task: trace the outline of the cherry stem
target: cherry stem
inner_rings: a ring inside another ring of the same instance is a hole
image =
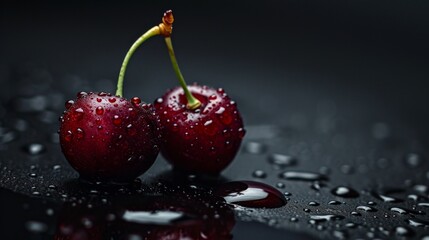
[[[188,102],[187,104],[187,108],[191,110],[193,110],[201,106],[201,102],[196,98],[195,98],[189,90],[182,74],[178,65],[175,55],[172,43],[170,36],[166,36],[165,38],[165,42],[167,46],[169,54],[172,64],[173,68],[181,86],[183,89]]]
[[[159,35],[163,35],[165,38],[165,40],[173,67],[180,84],[184,91],[188,102],[187,107],[188,109],[193,110],[201,106],[201,102],[196,98],[192,95],[188,88],[177,62],[171,40],[172,26],[174,19],[171,9],[164,13],[161,23],[157,26],[151,28],[138,39],[134,43],[130,48],[125,57],[122,64],[119,75],[118,80],[117,86],[116,95],[122,97],[123,95],[123,83],[126,70],[128,64],[130,59],[139,46],[148,39],[154,36]]]
[[[159,26],[155,26],[150,29],[139,38],[134,43],[130,48],[125,57],[122,64],[119,75],[117,86],[116,95],[122,97],[123,95],[123,83],[125,74],[127,67],[128,64],[131,57],[140,45],[148,39],[152,37],[161,34]]]
[[[164,13],[162,20],[162,24],[161,22],[158,26],[154,26],[145,33],[138,39],[134,43],[130,48],[125,57],[122,64],[119,75],[118,80],[117,86],[116,95],[122,97],[123,93],[123,83],[126,70],[129,61],[131,57],[140,45],[148,39],[154,36],[158,35],[162,35],[166,37],[171,35],[172,29],[172,24],[174,20],[171,9]]]

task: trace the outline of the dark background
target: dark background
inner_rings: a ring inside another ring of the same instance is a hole
[[[252,170],[264,169],[269,175],[264,181],[274,186],[278,181],[276,172],[267,166],[264,155],[277,152],[294,155],[300,160],[297,169],[316,171],[324,167],[332,169],[331,187],[340,184],[350,185],[359,190],[398,186],[411,188],[410,182],[427,186],[429,134],[428,82],[429,26],[429,4],[423,1],[283,1],[270,0],[257,2],[245,1],[105,1],[101,2],[73,1],[18,2],[2,1],[0,9],[0,52],[1,114],[3,126],[15,118],[32,119],[13,110],[17,98],[54,91],[60,93],[61,107],[51,103],[44,109],[56,116],[62,112],[62,101],[73,98],[78,91],[103,91],[114,92],[119,69],[126,51],[141,34],[160,21],[163,11],[173,8],[175,17],[173,41],[180,66],[187,81],[223,88],[237,101],[248,129],[245,144],[256,141],[267,147],[266,153],[253,155],[243,150],[223,175],[230,179],[252,179]],[[148,40],[131,59],[125,80],[125,97],[138,96],[149,103],[160,96],[167,88],[177,85],[163,40],[159,37]],[[299,189],[304,185],[286,182],[287,188],[298,192],[294,209],[285,210],[288,218],[294,214],[305,214],[299,211],[310,200],[332,200],[329,191],[317,196]],[[21,136],[17,142],[3,148],[2,166],[11,166],[22,158],[13,152],[30,141],[46,141],[35,131],[28,140]],[[404,159],[405,154],[417,152],[422,158],[417,168],[407,168]],[[287,229],[310,233],[329,239],[331,235],[314,233],[315,229],[306,229],[304,220],[297,226],[278,226]],[[67,166],[57,146],[52,146],[45,154],[58,156],[50,163],[57,161]],[[390,167],[382,175],[376,163],[379,158],[388,158]],[[14,188],[3,177],[2,187],[28,194],[29,190]],[[147,176],[156,175],[165,163],[161,161]],[[353,167],[355,174],[341,173],[343,165]],[[270,134],[271,129],[282,129],[275,140]],[[57,122],[51,122],[46,132],[53,132]],[[397,223],[386,221],[386,228],[392,229]],[[425,230],[418,227],[414,236],[420,236]],[[355,207],[348,206],[340,211],[348,212]],[[13,174],[19,175],[21,171],[18,165]],[[278,231],[264,227],[262,231]],[[35,122],[33,128],[42,128]],[[383,217],[384,212],[378,211],[379,216]],[[260,221],[254,215],[252,220]]]
[[[289,112],[305,110],[315,104],[314,100],[322,100],[334,96],[335,100],[356,102],[361,98],[381,109],[395,110],[396,117],[403,118],[412,125],[425,127],[428,110],[423,103],[427,101],[427,72],[429,7],[424,1],[272,1],[257,2],[232,1],[219,1],[207,3],[200,1],[168,2],[146,1],[66,2],[45,2],[18,3],[10,1],[2,4],[1,13],[1,80],[5,81],[3,98],[14,94],[13,87],[7,81],[11,68],[27,63],[43,67],[53,74],[57,83],[64,74],[77,75],[89,82],[109,80],[91,87],[85,87],[73,90],[113,91],[122,59],[132,42],[150,27],[158,23],[161,13],[166,9],[174,9],[176,20],[173,38],[181,67],[188,82],[199,82],[215,87],[222,86],[246,108],[244,115],[254,107],[261,113],[247,118],[248,123],[266,122],[283,123],[274,109],[281,109]],[[132,60],[126,77],[125,94],[130,97],[137,95],[148,101],[155,99],[167,88],[176,83],[162,39],[151,39],[139,51]],[[245,89],[258,89],[257,93],[237,95]],[[290,103],[295,99],[291,94],[299,95],[299,102]],[[307,95],[319,95],[312,99],[308,99]]]

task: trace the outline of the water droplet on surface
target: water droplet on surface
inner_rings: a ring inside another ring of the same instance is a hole
[[[286,167],[295,165],[297,163],[296,159],[290,156],[281,154],[271,154],[268,158],[268,162],[273,165],[280,168],[284,168]]]
[[[374,212],[378,211],[374,208],[369,206],[365,206],[361,205],[362,206],[357,206],[356,209],[357,210],[368,212]]]
[[[277,208],[285,205],[287,202],[284,196],[276,189],[270,186],[263,183],[256,182],[250,181],[236,181],[234,182],[230,182],[223,184],[215,190],[215,194],[224,198],[227,203],[229,203],[245,207],[256,208]]]
[[[137,234],[131,234],[127,235],[127,236],[126,240],[143,240],[145,239],[141,236]]]
[[[331,201],[330,202],[329,200],[328,205],[340,205],[341,203],[341,202],[333,200]]]
[[[247,153],[256,154],[261,154],[265,152],[267,147],[263,144],[258,142],[247,142],[245,146],[245,150]]]
[[[425,207],[429,207],[429,202],[422,202],[417,204],[419,206]]]
[[[140,224],[144,224],[165,225],[169,225],[183,221],[192,219],[184,213],[179,211],[160,210],[156,211],[134,211],[126,210],[121,217],[124,221]]]
[[[344,226],[348,228],[355,228],[356,226],[356,224],[351,222],[347,223],[344,225]]]
[[[415,153],[410,153],[405,156],[405,161],[408,166],[412,168],[416,168],[417,167],[421,164],[422,160],[421,156]]]
[[[267,175],[264,171],[260,170],[255,170],[252,174],[253,177],[258,178],[266,178],[267,176]]]
[[[45,152],[46,151],[46,147],[44,145],[37,143],[30,143],[32,144],[25,145],[23,148],[23,149],[27,154],[32,155],[39,155]]]
[[[36,173],[30,173],[29,176],[34,178],[38,176],[37,175]]]
[[[375,192],[371,192],[371,196],[372,195],[376,198],[382,200],[384,202],[393,203],[397,203],[402,202],[402,200],[389,196],[379,193]]]
[[[285,188],[285,184],[280,182],[279,181],[276,185],[276,187],[281,189]]]
[[[348,235],[347,232],[342,231],[338,230],[334,230],[333,233],[332,233],[335,238],[340,239],[348,239]]]
[[[429,221],[422,220],[420,219],[414,218],[412,219],[407,219],[406,221],[410,226],[415,227],[429,227]]]
[[[418,192],[424,194],[428,193],[428,187],[425,185],[420,184],[413,186],[413,190]]]
[[[316,221],[317,222],[331,221],[336,220],[340,220],[344,219],[344,216],[340,215],[330,214],[320,214],[318,215],[311,215],[310,218],[311,219]]]
[[[0,144],[3,144],[11,142],[17,138],[17,137],[16,133],[12,131],[5,128],[0,127]]]
[[[336,196],[346,198],[355,198],[359,197],[359,193],[355,190],[351,188],[343,186],[339,186],[331,190],[331,193]]]
[[[327,180],[327,177],[321,174],[312,172],[296,171],[287,171],[282,173],[278,176],[281,178],[289,180],[306,181],[318,181]]]
[[[34,233],[43,233],[47,231],[48,229],[47,225],[45,223],[37,221],[27,221],[25,224],[27,230]]]
[[[404,209],[397,207],[393,207],[389,209],[391,210],[389,211],[395,212],[401,214],[408,214],[408,212]]]
[[[307,204],[310,206],[319,206],[320,204],[314,201],[312,201]]]
[[[352,211],[350,214],[354,216],[361,216],[361,214],[355,211]]]
[[[319,191],[322,189],[320,188],[326,187],[326,184],[322,182],[318,181],[313,182],[310,186],[310,188],[314,190]]]
[[[86,217],[82,218],[81,222],[85,227],[89,229],[90,228],[92,228],[94,224],[91,220],[92,219],[90,219]]]
[[[414,235],[414,233],[411,229],[401,226],[399,226],[394,228],[394,231],[397,236],[404,237],[410,237]]]
[[[46,214],[49,216],[53,216],[54,214],[54,210],[50,208],[46,209]]]

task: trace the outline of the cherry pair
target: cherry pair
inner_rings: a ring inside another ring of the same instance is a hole
[[[66,110],[60,118],[61,125],[59,130],[61,148],[67,160],[80,174],[83,178],[94,181],[103,181],[124,182],[132,180],[142,174],[154,163],[159,151],[176,168],[192,172],[208,174],[217,174],[225,168],[234,158],[238,150],[245,132],[242,120],[235,102],[230,99],[223,89],[215,89],[195,84],[191,86],[187,86],[178,66],[171,40],[172,24],[174,20],[171,9],[164,14],[161,24],[150,29],[135,42],[126,55],[120,71],[117,89],[115,96],[108,93],[91,93],[79,92],[76,100],[66,101]],[[172,89],[156,100],[154,104],[142,104],[140,99],[135,97],[130,100],[123,98],[123,81],[127,65],[132,55],[143,42],[156,35],[164,36],[172,64],[181,86]]]

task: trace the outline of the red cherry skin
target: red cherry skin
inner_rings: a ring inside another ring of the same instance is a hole
[[[159,129],[156,122],[154,112],[148,105],[140,106],[140,98],[134,98],[129,101],[127,99],[102,92],[98,93],[89,93],[81,92],[75,101],[71,100],[66,103],[66,110],[60,118],[60,142],[62,151],[72,167],[79,172],[81,177],[90,181],[123,182],[131,181],[146,171],[154,162],[159,151],[158,145],[160,140]]]
[[[162,133],[161,154],[175,167],[187,171],[213,175],[218,174],[230,164],[234,158],[239,148],[245,133],[243,122],[235,102],[230,99],[223,89],[215,89],[194,84],[188,87],[190,92],[202,103],[197,109],[191,110],[186,107],[187,101],[182,88],[177,87],[169,91],[160,98],[156,100],[154,104],[156,113],[159,117],[161,126],[163,126]]]

